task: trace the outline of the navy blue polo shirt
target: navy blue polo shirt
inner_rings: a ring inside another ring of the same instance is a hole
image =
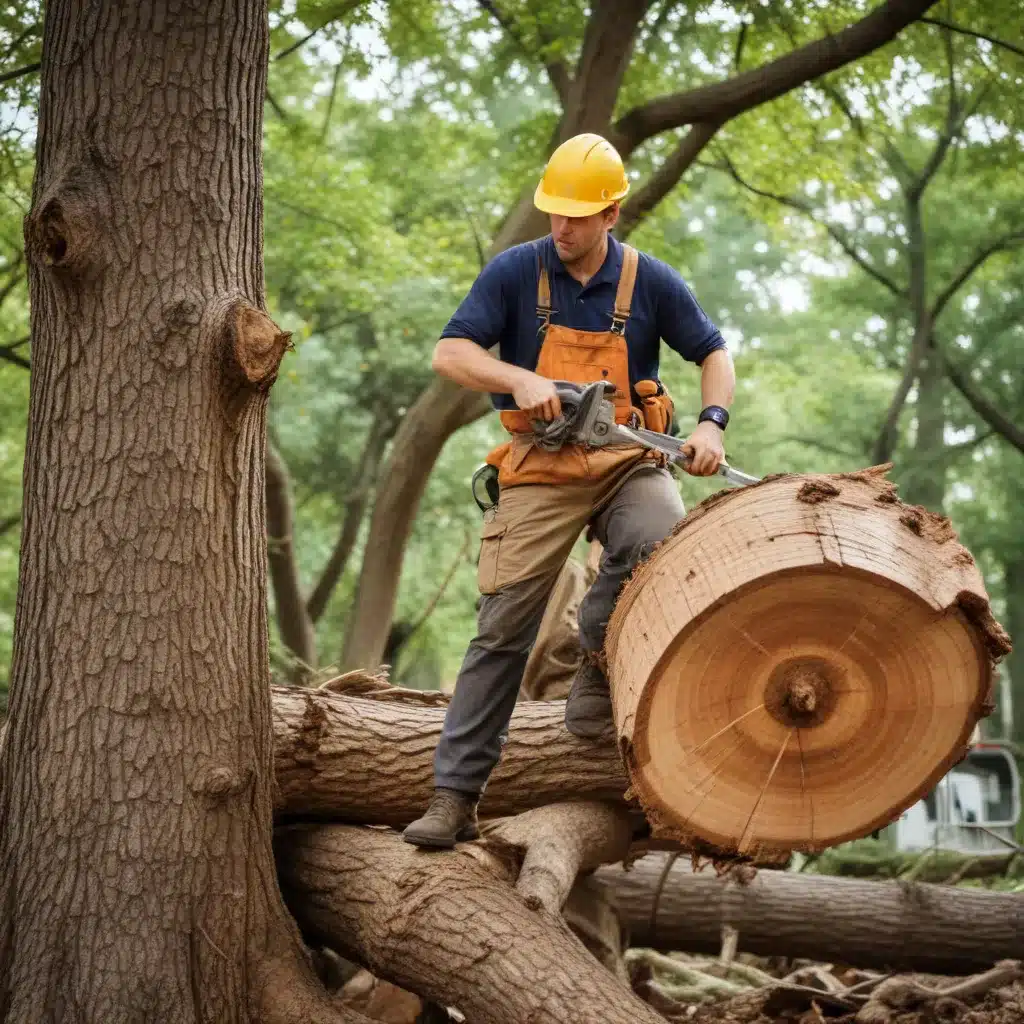
[[[601,268],[583,287],[569,273],[559,258],[551,235],[504,250],[487,264],[442,332],[441,338],[466,338],[488,349],[497,343],[501,360],[535,371],[542,341],[538,331],[541,320],[537,317],[538,254],[549,272],[553,324],[590,331],[608,331],[610,326],[622,258],[622,244],[609,234],[607,256]],[[686,360],[699,365],[712,352],[726,346],[723,337],[704,312],[677,271],[665,263],[641,251],[626,333],[631,383],[658,378],[660,339]],[[515,409],[511,394],[491,395],[497,409]]]

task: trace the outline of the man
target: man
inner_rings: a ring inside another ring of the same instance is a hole
[[[444,331],[433,356],[433,369],[467,387],[490,394],[512,439],[487,457],[498,468],[499,502],[485,514],[479,563],[478,631],[465,656],[435,755],[435,796],[425,814],[405,829],[405,840],[425,847],[449,847],[477,836],[476,805],[500,752],[527,660],[554,581],[583,529],[589,526],[603,546],[598,575],[580,605],[578,620],[584,659],[572,683],[564,715],[568,730],[581,737],[598,737],[611,727],[612,707],[601,658],[605,629],[620,589],[634,568],[685,514],[677,488],[661,458],[635,446],[593,449],[570,445],[551,453],[532,444],[531,421],[553,419],[561,411],[554,380],[613,382],[616,420],[665,431],[671,418],[672,404],[657,380],[660,339],[701,369],[702,412],[686,444],[692,475],[713,475],[723,458],[723,439],[736,378],[723,340],[673,268],[610,237],[629,185],[619,154],[605,139],[588,133],[568,140],[553,153],[534,196],[537,207],[550,215],[551,235],[502,252],[485,267]],[[500,359],[487,351],[497,343]]]

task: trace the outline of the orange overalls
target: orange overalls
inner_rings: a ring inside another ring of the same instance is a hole
[[[529,419],[521,410],[504,410],[499,417],[512,438],[489,453],[486,461],[498,468],[501,496],[498,507],[488,512],[483,526],[479,573],[480,591],[486,594],[529,577],[560,569],[581,531],[635,469],[646,462],[664,466],[665,457],[633,445],[593,448],[569,444],[554,453],[535,446]],[[537,310],[543,339],[535,372],[546,378],[584,384],[604,379],[614,384],[615,422],[643,425],[656,430],[666,430],[672,409],[671,398],[652,381],[641,381],[631,387],[626,333],[638,263],[638,251],[623,243],[623,261],[608,331],[581,330],[551,323],[550,282],[543,264],[539,268]],[[635,389],[644,406],[637,410],[630,397]],[[522,527],[521,519],[532,519],[538,529]],[[522,485],[560,485],[526,487]]]
[[[581,533],[590,524],[603,549],[596,578],[581,601],[578,614],[580,647],[592,658],[600,655],[606,626],[621,586],[640,559],[665,538],[685,513],[676,484],[656,454],[632,445],[591,449],[571,445],[553,453],[534,446],[529,421],[521,411],[505,411],[500,418],[513,437],[490,454],[487,461],[499,468],[500,501],[486,512],[481,534],[477,630],[463,661],[435,755],[435,785],[468,793],[480,793],[500,755],[501,744],[552,587]],[[635,415],[651,428],[664,430],[671,405],[667,395],[655,395],[656,382],[635,382],[633,388],[644,404],[641,412],[631,403],[626,334],[637,265],[637,251],[623,245],[623,262],[609,331],[584,331],[551,324],[549,277],[541,266],[536,307],[544,336],[536,371],[547,377],[582,383],[605,379],[615,383],[616,420],[625,424]]]

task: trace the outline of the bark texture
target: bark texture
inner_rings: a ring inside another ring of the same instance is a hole
[[[376,974],[443,1005],[454,1005],[474,1024],[664,1024],[660,1018],[592,956],[562,922],[528,908],[509,886],[515,875],[514,862],[490,854],[479,844],[469,844],[438,856],[417,850],[389,831],[347,826],[302,827],[280,831],[277,844],[279,871],[286,898],[306,934],[367,965]]]
[[[492,842],[496,841],[515,850],[522,858],[515,889],[532,909],[545,909],[551,915],[559,915],[579,874],[604,864],[627,860],[633,836],[630,817],[623,805],[588,801],[549,804],[493,824],[483,832]]]
[[[667,854],[649,854],[627,870],[619,866],[601,867],[594,877],[606,887],[634,946],[718,954],[724,926],[733,926],[739,933],[739,950],[755,954],[796,957],[875,968],[942,973],[971,973],[1004,958],[1024,959],[1024,902],[1019,895],[920,883],[882,882],[761,870],[749,885],[706,871],[691,873],[687,861],[677,860],[662,884]]]
[[[382,690],[375,698],[346,696],[321,690],[277,687],[273,689],[275,733],[276,809],[280,819],[315,817],[403,827],[421,814],[433,791],[433,755],[443,722],[445,698],[439,694],[410,699],[409,692]],[[564,729],[564,702],[519,702],[514,712],[502,758],[490,779],[481,804],[481,814],[488,817],[508,815],[568,798],[621,801],[628,783],[617,752],[611,743],[597,744],[575,738]]]
[[[272,733],[268,673],[263,492],[266,395],[288,341],[262,310],[261,125],[267,55],[266,8],[254,0],[120,4],[53,0],[46,8],[34,202],[25,223],[32,307],[32,373],[20,575],[9,719],[0,765],[0,1018],[13,1024],[288,1021],[318,1014],[315,982],[279,895],[271,846]]]

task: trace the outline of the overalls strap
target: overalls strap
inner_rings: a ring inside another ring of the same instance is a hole
[[[638,253],[635,248],[623,243],[623,260],[616,293],[614,311],[612,317],[611,332],[618,335],[623,335],[625,331],[625,326],[630,314],[631,302],[635,284],[638,264]]]

